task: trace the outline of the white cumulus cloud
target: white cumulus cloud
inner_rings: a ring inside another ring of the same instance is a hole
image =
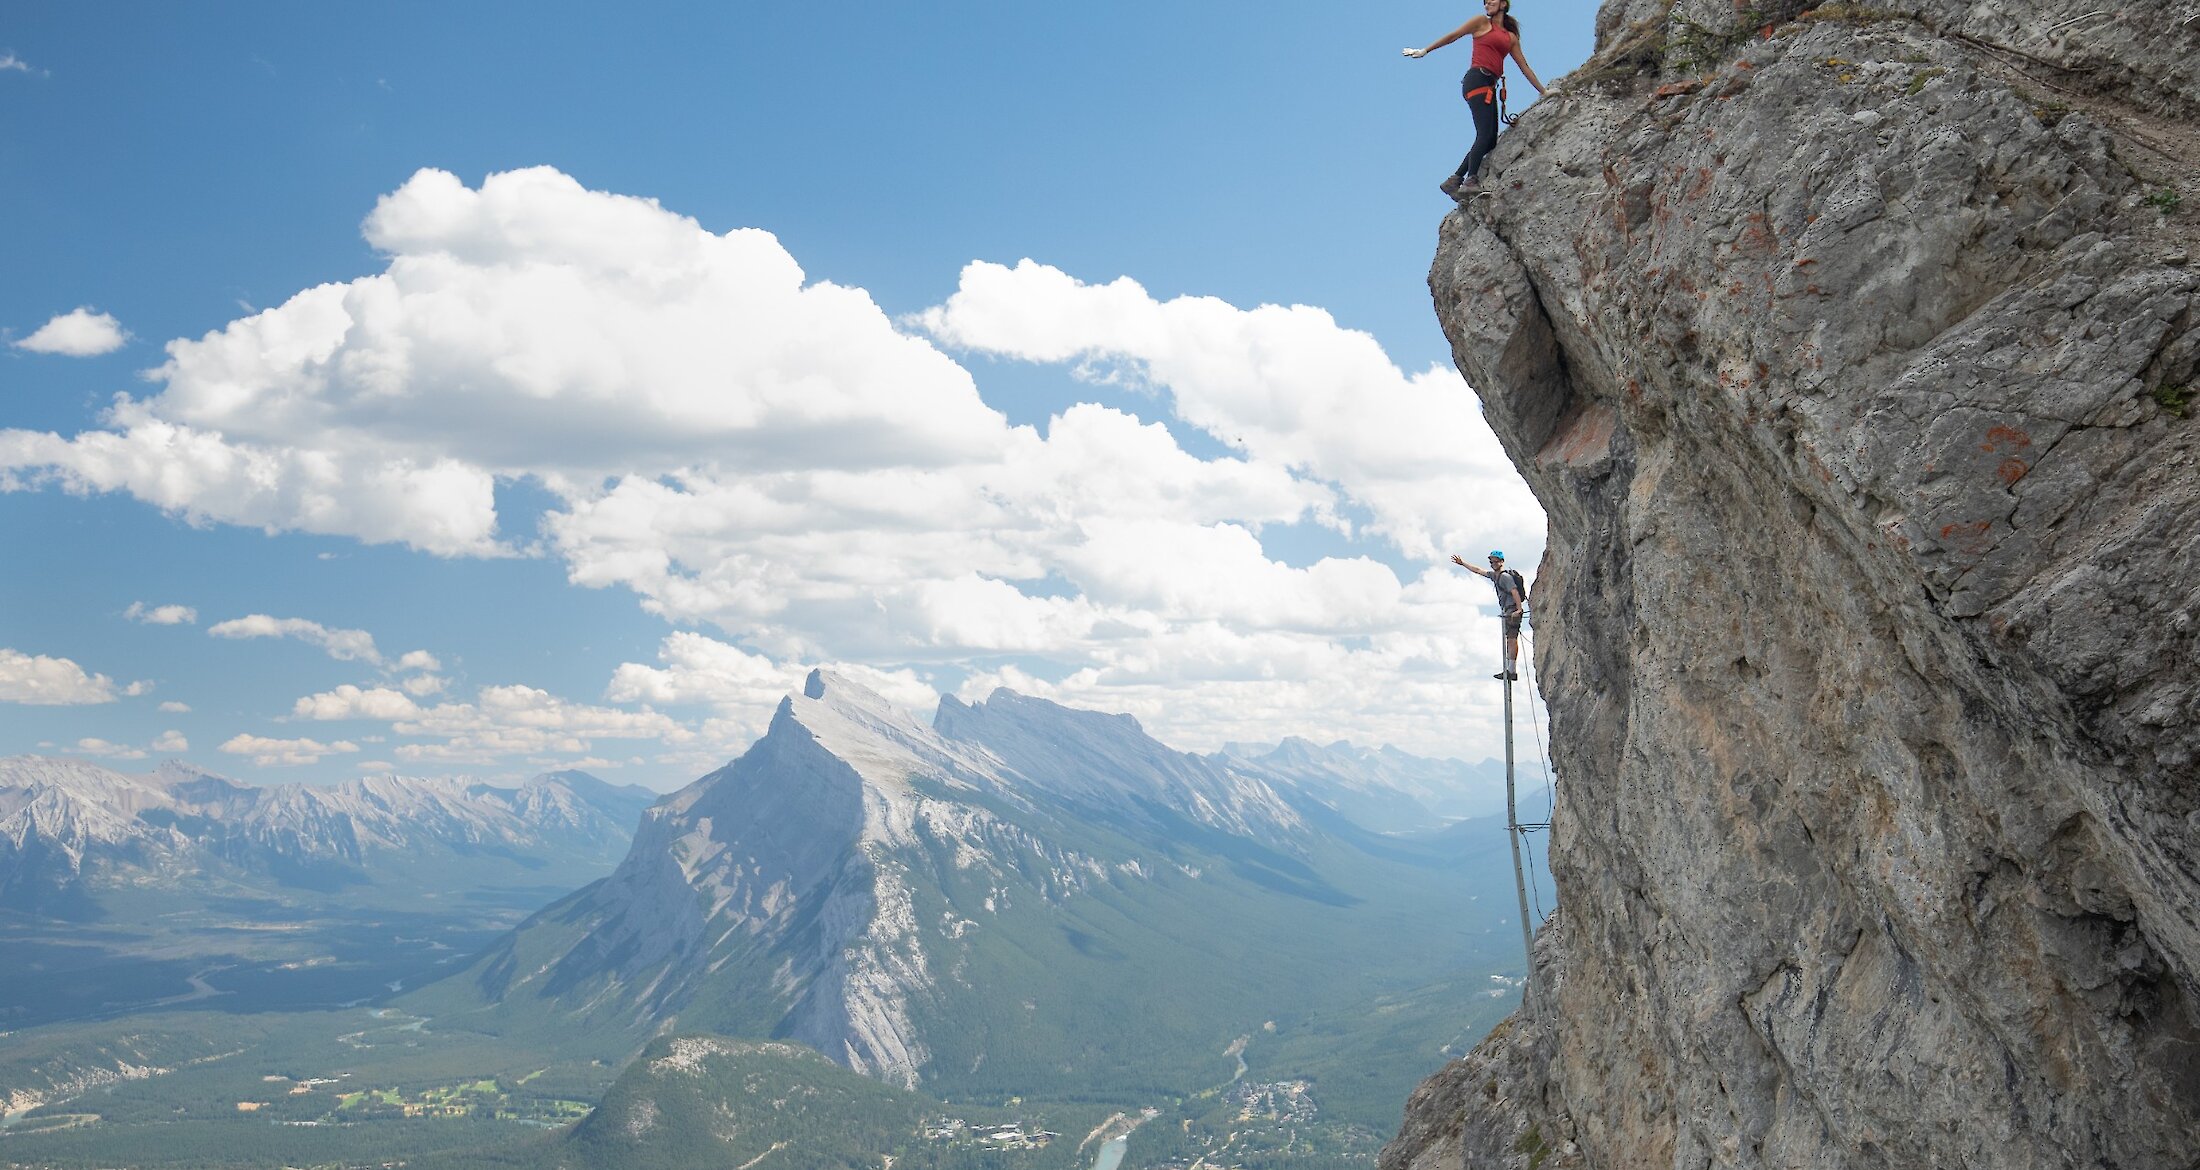
[[[125,611],[125,618],[145,624],[160,625],[195,624],[198,618],[197,611],[192,607],[176,604],[148,606],[141,602],[133,602]]]
[[[79,490],[124,491],[195,518],[393,541],[444,554],[497,552],[492,484],[498,476],[536,476],[554,486],[724,462],[755,469],[942,465],[988,448],[1004,427],[963,369],[923,340],[900,333],[862,290],[811,282],[771,234],[747,228],[716,235],[648,200],[590,191],[552,169],[494,174],[476,191],[443,171],[423,171],[379,203],[364,225],[368,241],[391,258],[384,273],[317,287],[200,339],[170,342],[159,395],[117,403],[104,429],[73,437],[0,431],[0,464],[26,483],[49,477]]]
[[[191,711],[191,707],[187,704],[180,701],[169,700],[161,702],[158,706],[158,710],[165,713],[187,713]]]
[[[173,753],[189,751],[188,739],[180,732],[172,729],[163,732],[153,740],[150,746],[151,750],[156,752]]]
[[[145,759],[148,753],[144,750],[94,737],[78,739],[73,750],[79,753],[108,758],[126,760]]]
[[[697,731],[663,714],[647,709],[636,711],[570,701],[535,687],[512,685],[481,687],[473,702],[446,702],[424,707],[401,690],[346,684],[296,700],[291,717],[319,721],[361,720],[387,723],[395,735],[422,742],[399,743],[392,751],[403,761],[494,763],[513,756],[588,752],[596,740],[645,740],[674,745],[692,744]]]
[[[604,696],[613,703],[694,704],[737,710],[770,707],[799,685],[800,672],[707,636],[690,632],[676,632],[665,638],[660,648],[661,668],[626,662],[616,669]]]
[[[120,349],[130,337],[113,316],[83,306],[66,313],[55,316],[30,335],[13,343],[17,348],[36,353],[78,357],[98,356]]]
[[[1439,561],[1445,552],[1501,544],[1532,564],[1542,521],[1454,372],[1401,370],[1372,338],[1307,305],[1242,307],[1200,296],[1159,300],[1128,279],[1093,285],[1041,264],[970,264],[949,301],[900,325],[862,290],[810,279],[774,236],[752,228],[715,232],[648,199],[590,190],[553,169],[491,174],[476,187],[426,169],[380,200],[363,226],[381,270],[312,288],[198,338],[172,341],[144,396],[119,398],[97,427],[72,435],[0,429],[0,490],[123,491],[186,518],[400,543],[440,556],[556,556],[573,585],[630,589],[649,612],[715,633],[668,637],[656,664],[624,663],[609,682],[606,708],[527,691],[485,687],[470,702],[442,701],[441,661],[421,650],[395,661],[404,678],[331,704],[410,703],[398,759],[487,760],[501,751],[556,755],[596,739],[658,737],[668,752],[708,752],[757,720],[810,662],[867,670],[897,695],[1018,677],[1089,706],[1139,708],[1158,732],[1192,741],[1308,734],[1374,739],[1406,726],[1405,745],[1456,751],[1457,721],[1420,718],[1444,702],[1475,713],[1487,706],[1449,690],[1422,707],[1393,685],[1402,673],[1464,688],[1483,656],[1488,591]],[[1097,397],[1029,425],[1010,424],[951,350],[1050,365]],[[211,628],[220,637],[298,637],[341,659],[386,665],[367,634],[255,614]],[[537,531],[502,531],[495,485],[524,480],[550,497]],[[1311,534],[1312,555],[1279,553],[1276,532]],[[708,711],[683,723],[655,709],[686,704]],[[1155,699],[1170,686],[1200,697],[1174,706]]]
[[[1281,626],[1319,631],[1348,632],[1397,620],[1402,587],[1389,567],[1364,558],[1326,558],[1303,570],[1270,561],[1253,533],[1240,525],[1199,525],[1168,521],[1095,519],[1083,525],[1084,540],[1064,553],[1064,563],[1094,601],[1121,605],[1174,619],[1227,620],[1246,628]]]
[[[1215,298],[1186,296],[1159,302],[1129,277],[1094,285],[1027,258],[1013,267],[983,262],[969,264],[949,301],[920,315],[925,327],[952,345],[1033,362],[1078,363],[1087,377],[1125,377],[1169,394],[1180,417],[1260,462],[1278,464],[1331,483],[1373,515],[1373,528],[1412,557],[1434,557],[1478,539],[1515,533],[1514,545],[1541,544],[1540,509],[1509,463],[1458,373],[1438,366],[1413,374],[1396,368],[1372,335],[1341,326],[1323,309],[1300,305],[1242,309]]]
[[[489,762],[511,755],[589,752],[599,739],[635,739],[677,744],[693,739],[694,733],[666,715],[646,710],[638,712],[573,702],[534,687],[507,685],[480,688],[474,703],[445,703],[423,710],[414,718],[398,720],[391,725],[398,734],[436,742],[402,744],[394,750],[401,760]]]
[[[293,714],[295,718],[325,720],[366,719],[388,721],[418,717],[420,710],[408,695],[385,688],[363,688],[345,683],[334,690],[301,698],[294,705]]]
[[[309,738],[269,738],[240,732],[222,744],[218,750],[230,754],[249,757],[254,765],[263,767],[311,765],[330,755],[356,753],[360,750],[357,744],[344,740],[324,744]]]
[[[440,555],[499,555],[505,552],[494,536],[493,475],[452,460],[417,460],[401,455],[382,456],[350,450],[234,442],[217,433],[177,425],[156,416],[148,403],[123,400],[105,414],[112,429],[85,432],[71,439],[40,432],[0,429],[0,490],[21,490],[52,482],[75,492],[123,491],[195,522],[218,521],[263,528],[352,536],[373,543],[401,542]]]
[[[329,627],[307,619],[293,618],[278,618],[263,614],[252,614],[244,617],[221,622],[207,628],[210,636],[227,639],[292,638],[317,647],[334,659],[379,664],[382,660],[370,633],[362,630]]]
[[[0,701],[40,706],[89,705],[111,702],[122,696],[137,696],[151,689],[151,683],[135,682],[119,688],[107,675],[88,672],[70,658],[28,654],[0,646]]]

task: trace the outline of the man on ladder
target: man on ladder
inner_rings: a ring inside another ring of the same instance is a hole
[[[1519,681],[1517,670],[1519,636],[1527,602],[1527,587],[1519,572],[1505,568],[1503,551],[1493,550],[1488,555],[1490,568],[1486,570],[1467,562],[1456,553],[1450,558],[1454,563],[1490,580],[1496,591],[1504,627],[1504,652],[1503,669],[1492,677],[1506,681]]]
[[[1488,554],[1488,571],[1471,564],[1455,553],[1451,561],[1491,581],[1496,591],[1503,622],[1503,668],[1494,677],[1504,682],[1504,721],[1507,833],[1513,860],[1528,985],[1524,993],[1540,1008],[1533,954],[1533,929],[1529,915],[1526,873],[1522,865],[1522,840],[1526,829],[1518,818],[1513,733],[1513,682],[1518,681],[1519,638],[1527,601],[1527,587],[1520,573],[1505,568],[1503,551],[1493,550]]]

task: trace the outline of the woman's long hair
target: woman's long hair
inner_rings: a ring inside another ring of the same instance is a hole
[[[1503,0],[1504,6],[1501,16],[1502,23],[1507,31],[1517,37],[1519,30],[1519,25],[1510,12],[1511,0]]]

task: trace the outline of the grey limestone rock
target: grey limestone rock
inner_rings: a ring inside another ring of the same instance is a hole
[[[1451,1062],[1420,1084],[1407,1104],[1401,1132],[1381,1153],[1378,1170],[1456,1170],[1463,1165],[1521,1170],[1581,1170],[1585,1163],[1571,1123],[1550,1074],[1558,1032],[1548,1014],[1521,1013],[1502,1021],[1472,1053]],[[1562,920],[1554,914],[1539,931],[1535,941],[1538,966],[1550,977],[1561,975],[1555,960]]]
[[[1444,220],[1430,288],[1459,366],[1551,519],[1534,612],[1560,782],[1552,858],[1567,928],[1539,949],[1555,993],[1416,1097],[1421,1112],[1454,1110],[1489,1077],[1512,1127],[1409,1115],[1385,1167],[1533,1165],[1517,1133],[1563,1134],[1573,1145],[1549,1154],[1597,1167],[2200,1167],[2200,417],[2200,274],[2187,261],[2200,230],[2200,5],[2014,0],[1757,6],[1745,28],[1727,0],[1610,0],[1598,55],[1500,142],[1480,197]]]

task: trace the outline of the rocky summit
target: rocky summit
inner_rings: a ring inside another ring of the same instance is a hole
[[[743,756],[652,807],[616,873],[545,909],[458,974],[403,1001],[446,1027],[508,1036],[543,1035],[622,1056],[647,1036],[675,1031],[796,1041],[851,1069],[897,1085],[1004,1097],[1129,1083],[1200,1088],[1230,1045],[1287,1013],[1366,1012],[1369,994],[1410,990],[1449,976],[1491,939],[1503,912],[1473,907],[1461,875],[1470,864],[1495,877],[1496,834],[1472,857],[1449,842],[1399,840],[1368,832],[1228,761],[1170,750],[1126,716],[1077,710],[1002,690],[975,705],[945,698],[929,726],[845,677],[816,671]],[[1477,922],[1473,940],[1427,930],[1429,921]]]
[[[2200,424],[2200,11],[2188,3],[2098,5],[2071,0],[1905,0],[1863,5],[1611,0],[1598,20],[1599,53],[1501,140],[1477,197],[1444,219],[1429,287],[1458,364],[1551,520],[1534,606],[1560,789],[1552,862],[1565,911],[1539,941],[1539,986],[1528,1010],[1417,1094],[1385,1167],[2183,1167],[2200,1158]]]

